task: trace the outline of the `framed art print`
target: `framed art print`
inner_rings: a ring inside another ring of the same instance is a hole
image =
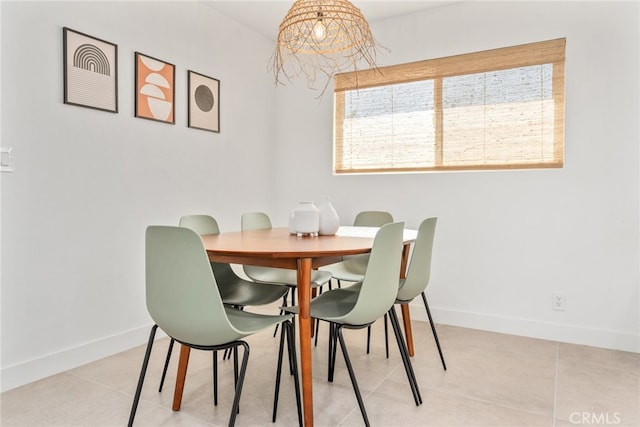
[[[219,80],[188,70],[188,127],[220,133],[220,84]]]
[[[117,90],[118,86],[117,69],[117,45],[64,27],[63,31],[64,89],[64,103],[118,113],[118,108]]]
[[[175,123],[175,65],[135,52],[135,117],[144,118],[163,122],[173,124]]]

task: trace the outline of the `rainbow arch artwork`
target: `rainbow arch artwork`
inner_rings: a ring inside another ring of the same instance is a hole
[[[107,57],[103,51],[96,46],[91,44],[83,44],[75,50],[73,58],[73,66],[104,75],[110,75],[110,65]]]
[[[63,32],[64,80],[64,103],[118,113],[118,101],[117,90],[118,86],[117,51],[117,45],[64,27]]]

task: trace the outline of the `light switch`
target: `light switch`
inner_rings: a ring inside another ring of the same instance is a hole
[[[0,148],[0,172],[13,172],[13,148]]]

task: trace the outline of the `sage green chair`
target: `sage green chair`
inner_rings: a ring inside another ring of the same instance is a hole
[[[230,264],[226,263],[212,262],[211,265],[224,303],[238,307],[249,306],[257,306],[270,304],[282,298],[287,294],[287,290],[282,288],[282,286],[251,282],[243,279],[236,274]],[[180,218],[179,225],[196,231],[199,235],[210,234],[219,234],[220,232],[217,222],[214,218],[208,215],[188,215]]]
[[[365,424],[370,424],[343,336],[343,329],[364,329],[389,312],[403,362],[416,404],[420,405],[422,401],[406,347],[393,309],[398,293],[398,287],[391,284],[398,283],[402,255],[404,222],[385,224],[376,234],[364,278],[357,291],[350,291],[346,289],[336,289],[327,291],[312,300],[310,306],[310,317],[330,323],[329,358],[329,381],[333,381],[337,343],[339,343]],[[298,306],[284,308],[285,312],[298,313]]]
[[[240,278],[228,263],[210,262],[223,303],[241,309],[247,306],[256,306],[267,305],[286,297],[288,290],[281,286],[255,283]],[[217,222],[211,215],[187,215],[180,218],[178,226],[189,228],[200,235],[221,233]],[[171,340],[169,346],[159,388],[160,393],[162,389],[170,361],[175,340]],[[218,401],[217,373],[218,369],[217,360],[217,352],[213,352],[214,394],[214,404],[217,405]]]
[[[405,278],[399,280],[398,294],[395,303],[398,304],[407,304],[414,300],[417,296],[421,296],[424,304],[432,332],[444,371],[447,368],[433,319],[430,311],[425,292],[430,280],[433,248],[437,218],[434,217],[423,220],[419,226]],[[344,290],[353,292],[357,292],[361,285],[357,284]],[[387,340],[387,335],[385,329],[385,340]]]
[[[289,289],[291,297],[291,305],[295,304],[295,290],[297,286],[297,271],[289,269],[243,265],[244,273],[251,279],[256,282],[285,286]],[[241,230],[248,230],[271,229],[272,224],[268,215],[262,212],[251,212],[245,213],[241,216]],[[312,288],[320,288],[325,284],[330,282],[332,276],[330,272],[326,271],[313,270],[311,273],[311,284]],[[287,306],[286,298],[284,302]]]
[[[388,223],[393,222],[393,216],[389,212],[383,211],[360,211],[356,216],[354,220],[354,226],[374,227],[378,227]]]
[[[289,361],[294,367],[294,378],[298,405],[300,405],[299,386],[293,341],[292,315],[267,315],[251,313],[224,305],[201,238],[195,231],[183,227],[163,226],[149,226],[146,231],[146,303],[148,312],[155,323],[151,330],[130,414],[128,426],[133,424],[151,353],[156,331],[159,327],[170,337],[183,345],[200,350],[216,351],[241,347],[244,349],[240,372],[237,378],[229,425],[234,426],[236,418],[249,356],[249,345],[241,339],[280,323],[288,336]],[[298,415],[301,424],[301,412],[299,408]]]
[[[363,279],[369,257],[369,254],[358,255],[346,257],[343,261],[319,268],[322,271],[327,271],[331,273],[333,278],[337,280],[338,287],[341,287],[341,281],[358,282]],[[393,216],[389,212],[381,211],[362,211],[357,214],[354,220],[353,226],[372,227],[379,227],[385,224],[393,222]]]
[[[396,301],[397,304],[408,304],[417,296],[421,295],[429,321],[430,325],[444,370],[447,369],[433,319],[430,311],[425,292],[430,280],[433,248],[437,218],[424,219],[418,228],[418,232],[405,278],[400,280],[398,294]]]
[[[337,283],[338,288],[341,288],[341,281],[354,282],[360,282],[364,276],[369,258],[369,254],[364,254],[345,257],[340,262],[321,267],[319,271],[325,271],[330,272]],[[364,227],[378,227],[393,222],[393,217],[391,213],[384,211],[361,211],[356,215],[353,225]],[[367,354],[369,353],[370,331],[369,327],[367,342]],[[385,318],[385,337],[387,334],[388,329],[386,315]],[[315,343],[317,346],[318,325],[316,325],[316,333]],[[388,344],[386,350],[387,358],[389,354]]]

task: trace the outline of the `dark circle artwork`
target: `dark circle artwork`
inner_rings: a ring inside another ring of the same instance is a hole
[[[201,85],[196,88],[195,93],[195,102],[199,109],[205,112],[209,112],[213,108],[214,104],[214,97],[212,92],[210,88],[205,85]]]

